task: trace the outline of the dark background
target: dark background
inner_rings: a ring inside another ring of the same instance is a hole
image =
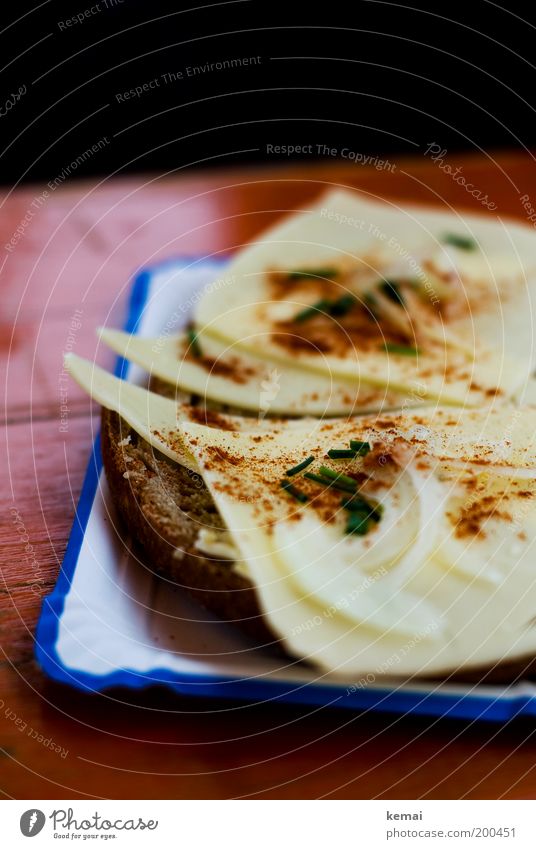
[[[0,181],[11,186],[23,180],[51,180],[92,145],[106,136],[105,146],[72,169],[76,176],[147,170],[159,171],[286,159],[287,155],[268,154],[266,145],[314,145],[305,158],[317,157],[316,144],[369,155],[421,154],[432,141],[449,151],[536,147],[536,126],[533,104],[536,87],[535,27],[526,18],[530,5],[508,3],[507,9],[485,0],[456,4],[412,2],[412,6],[371,0],[338,3],[262,2],[242,0],[185,10],[170,2],[130,0],[79,0],[69,3],[13,4],[2,8],[0,110]],[[259,64],[186,76],[186,67],[245,57],[260,57]],[[118,95],[157,78],[160,85],[121,103]],[[27,90],[11,108],[4,108],[12,93],[25,86]],[[67,26],[66,19],[94,9],[82,22]],[[164,84],[162,74],[183,72],[183,78]]]

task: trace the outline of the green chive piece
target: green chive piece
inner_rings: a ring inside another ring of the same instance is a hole
[[[477,246],[475,240],[470,237],[453,233],[447,233],[442,236],[441,241],[445,244],[453,246],[466,251],[476,250]]]
[[[349,498],[343,498],[340,505],[349,512],[360,514],[377,523],[381,520],[383,513],[383,505],[378,504],[374,505],[368,502],[357,494]]]
[[[378,310],[377,312],[378,303],[377,299],[371,292],[366,292],[363,297],[363,301],[366,308],[365,312],[366,316],[370,321],[374,322],[378,322]]]
[[[353,295],[347,294],[334,301],[326,299],[321,299],[314,304],[301,311],[295,316],[294,321],[301,322],[309,319],[320,313],[325,313],[334,316],[342,316],[347,314],[354,304],[356,300]]]
[[[341,500],[341,506],[342,506],[351,512],[364,512],[367,514],[370,512],[371,508],[370,504],[359,495],[355,495],[348,498],[346,497]]]
[[[386,342],[384,345],[384,350],[389,353],[398,354],[406,356],[416,356],[420,353],[418,348],[409,346],[406,346],[395,343]]]
[[[302,310],[294,317],[294,321],[298,322],[302,322],[314,317],[321,313],[325,313],[329,311],[330,305],[330,301],[325,299],[321,299],[314,304]]]
[[[202,355],[202,351],[201,346],[199,342],[198,336],[194,329],[189,329],[187,333],[187,337],[190,345],[191,350],[195,357],[200,358]]]
[[[359,456],[366,456],[371,450],[371,446],[369,442],[351,439],[349,444],[351,449]]]
[[[309,466],[314,460],[314,457],[311,455],[303,461],[294,467],[286,471],[286,476],[293,476]]]
[[[332,302],[329,309],[330,315],[335,316],[343,316],[347,314],[356,302],[355,295],[348,294],[343,296]]]
[[[352,478],[348,475],[344,475],[340,472],[336,472],[334,469],[330,469],[326,466],[320,466],[319,472],[322,476],[331,480],[335,486],[340,488],[342,486],[347,487],[350,492],[354,492],[357,488],[357,481]]]
[[[336,479],[347,484],[357,485],[354,479],[326,466],[321,466],[319,470],[320,474],[331,479]]]
[[[356,456],[356,452],[351,449],[331,449],[326,453],[330,459],[334,459],[353,458]]]
[[[326,476],[306,472],[304,475],[305,478],[309,479],[328,487],[344,492],[352,494],[356,492],[356,481],[352,481],[352,485],[342,482],[337,479],[333,479]]]
[[[402,306],[405,306],[405,301],[400,291],[399,285],[396,281],[386,280],[381,283],[379,287],[383,294],[390,300]]]
[[[369,530],[369,520],[367,516],[364,516],[358,513],[352,513],[348,518],[345,530],[347,534],[353,534],[363,536],[367,534]]]
[[[280,486],[300,503],[305,503],[309,500],[307,495],[300,490],[294,486],[288,481],[283,480],[280,482]]]
[[[336,268],[330,267],[307,269],[297,269],[293,270],[288,273],[288,278],[292,280],[298,279],[319,278],[332,278],[337,276],[339,272]]]
[[[380,521],[383,515],[384,509],[383,505],[377,503],[373,508],[371,515],[372,519],[377,523]]]
[[[303,477],[316,482],[321,483],[328,486],[331,482],[324,477],[314,473],[306,472]]]

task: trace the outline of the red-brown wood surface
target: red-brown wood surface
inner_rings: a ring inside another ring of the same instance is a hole
[[[96,346],[94,328],[99,323],[119,324],[124,316],[125,300],[133,274],[142,265],[179,254],[211,254],[237,248],[287,210],[295,208],[330,185],[356,186],[374,195],[482,211],[482,203],[435,161],[398,161],[393,171],[325,164],[201,174],[177,178],[138,177],[115,181],[72,184],[43,197],[41,185],[4,193],[0,218],[1,296],[0,305],[0,368],[5,381],[5,428],[3,437],[0,536],[3,580],[0,584],[0,787],[7,798],[104,798],[276,797],[433,798],[536,797],[534,723],[522,719],[503,727],[490,724],[342,712],[275,705],[241,706],[175,697],[164,691],[83,695],[46,680],[33,660],[33,635],[42,597],[52,589],[63,555],[96,423],[89,400],[71,383],[68,387],[68,432],[59,432],[61,366],[72,317],[78,309],[81,324],[70,343],[74,351],[110,366],[111,358]],[[448,157],[448,163],[497,205],[497,214],[526,218],[521,197],[527,193],[536,205],[536,165],[528,153]],[[21,228],[10,251],[4,247]]]

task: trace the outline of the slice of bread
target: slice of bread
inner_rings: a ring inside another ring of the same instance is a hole
[[[101,447],[104,466],[113,501],[132,538],[142,551],[144,561],[148,567],[182,588],[213,613],[232,622],[257,640],[273,643],[275,639],[262,615],[254,588],[247,578],[237,570],[233,560],[209,557],[195,546],[201,528],[224,529],[224,525],[211,496],[200,476],[173,462],[157,452],[115,413],[102,408]]]

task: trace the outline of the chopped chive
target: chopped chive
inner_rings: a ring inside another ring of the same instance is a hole
[[[324,477],[314,473],[306,472],[303,477],[316,482],[321,483],[325,485],[329,485],[330,481]]]
[[[320,474],[331,479],[336,479],[341,482],[351,485],[356,486],[356,480],[335,470],[329,468],[325,466],[321,466],[319,470]]]
[[[338,269],[331,267],[323,267],[325,268],[309,269],[299,269],[293,270],[288,273],[288,278],[292,280],[297,279],[304,279],[321,277],[322,278],[332,278],[338,276]]]
[[[347,534],[366,535],[369,530],[369,517],[356,513],[352,513],[348,518],[345,530]]]
[[[349,512],[363,515],[377,523],[380,521],[383,514],[383,506],[379,504],[374,505],[357,495],[352,496],[354,497],[347,498],[343,498],[340,505]]]
[[[396,281],[386,280],[379,284],[380,291],[390,300],[402,306],[405,306],[405,301],[400,291],[399,285]]]
[[[355,303],[356,299],[354,295],[348,294],[342,296],[331,303],[329,310],[330,315],[335,316],[343,316],[347,314]]]
[[[351,512],[363,512],[366,514],[370,513],[370,504],[357,494],[349,497],[344,497],[341,501],[341,506]]]
[[[294,321],[298,322],[302,322],[322,313],[329,311],[330,303],[327,299],[321,299],[309,307],[302,310],[294,317]]]
[[[199,342],[198,336],[194,329],[188,329],[187,336],[193,355],[198,358],[202,356],[202,351],[201,346]]]
[[[370,292],[366,292],[363,297],[363,301],[367,308],[366,311],[366,316],[372,321],[377,321],[378,317],[377,312],[375,308],[379,305],[376,297]]]
[[[335,479],[317,474],[305,472],[304,477],[331,488],[352,494],[356,492],[356,481],[352,479],[352,484],[344,483],[337,478],[345,476],[337,476]]]
[[[286,476],[293,476],[309,466],[313,462],[314,458],[313,456],[310,456],[294,467],[286,471]]]
[[[379,522],[381,519],[383,515],[384,510],[383,506],[384,505],[378,504],[373,507],[371,514],[371,516],[375,522]]]
[[[355,480],[347,475],[343,475],[335,469],[331,469],[327,466],[320,466],[319,470],[320,474],[327,478],[331,478],[333,481],[336,478],[344,483],[355,484]]]
[[[347,524],[351,519],[355,524],[359,521],[367,523],[371,521],[371,517],[369,512],[363,511],[348,511],[346,520]]]
[[[300,490],[294,486],[288,481],[282,480],[280,483],[281,488],[282,488],[298,501],[301,503],[306,503],[308,500],[308,496]]]
[[[389,353],[398,354],[406,356],[417,356],[419,353],[419,349],[415,347],[401,345],[401,344],[386,342],[384,345],[384,350]]]
[[[347,294],[333,301],[326,299],[321,299],[314,304],[301,311],[295,316],[294,321],[301,322],[312,318],[319,313],[325,313],[334,316],[345,316],[354,304],[356,299],[353,295]]]
[[[468,251],[475,250],[477,246],[475,240],[470,237],[453,233],[447,233],[442,236],[442,242],[445,244],[459,248],[459,249]]]
[[[351,449],[359,456],[366,456],[371,450],[371,446],[369,442],[365,441],[355,440],[357,439],[351,439],[349,444]]]
[[[356,456],[356,451],[352,449],[331,449],[326,453],[330,459],[334,459],[353,458]]]

